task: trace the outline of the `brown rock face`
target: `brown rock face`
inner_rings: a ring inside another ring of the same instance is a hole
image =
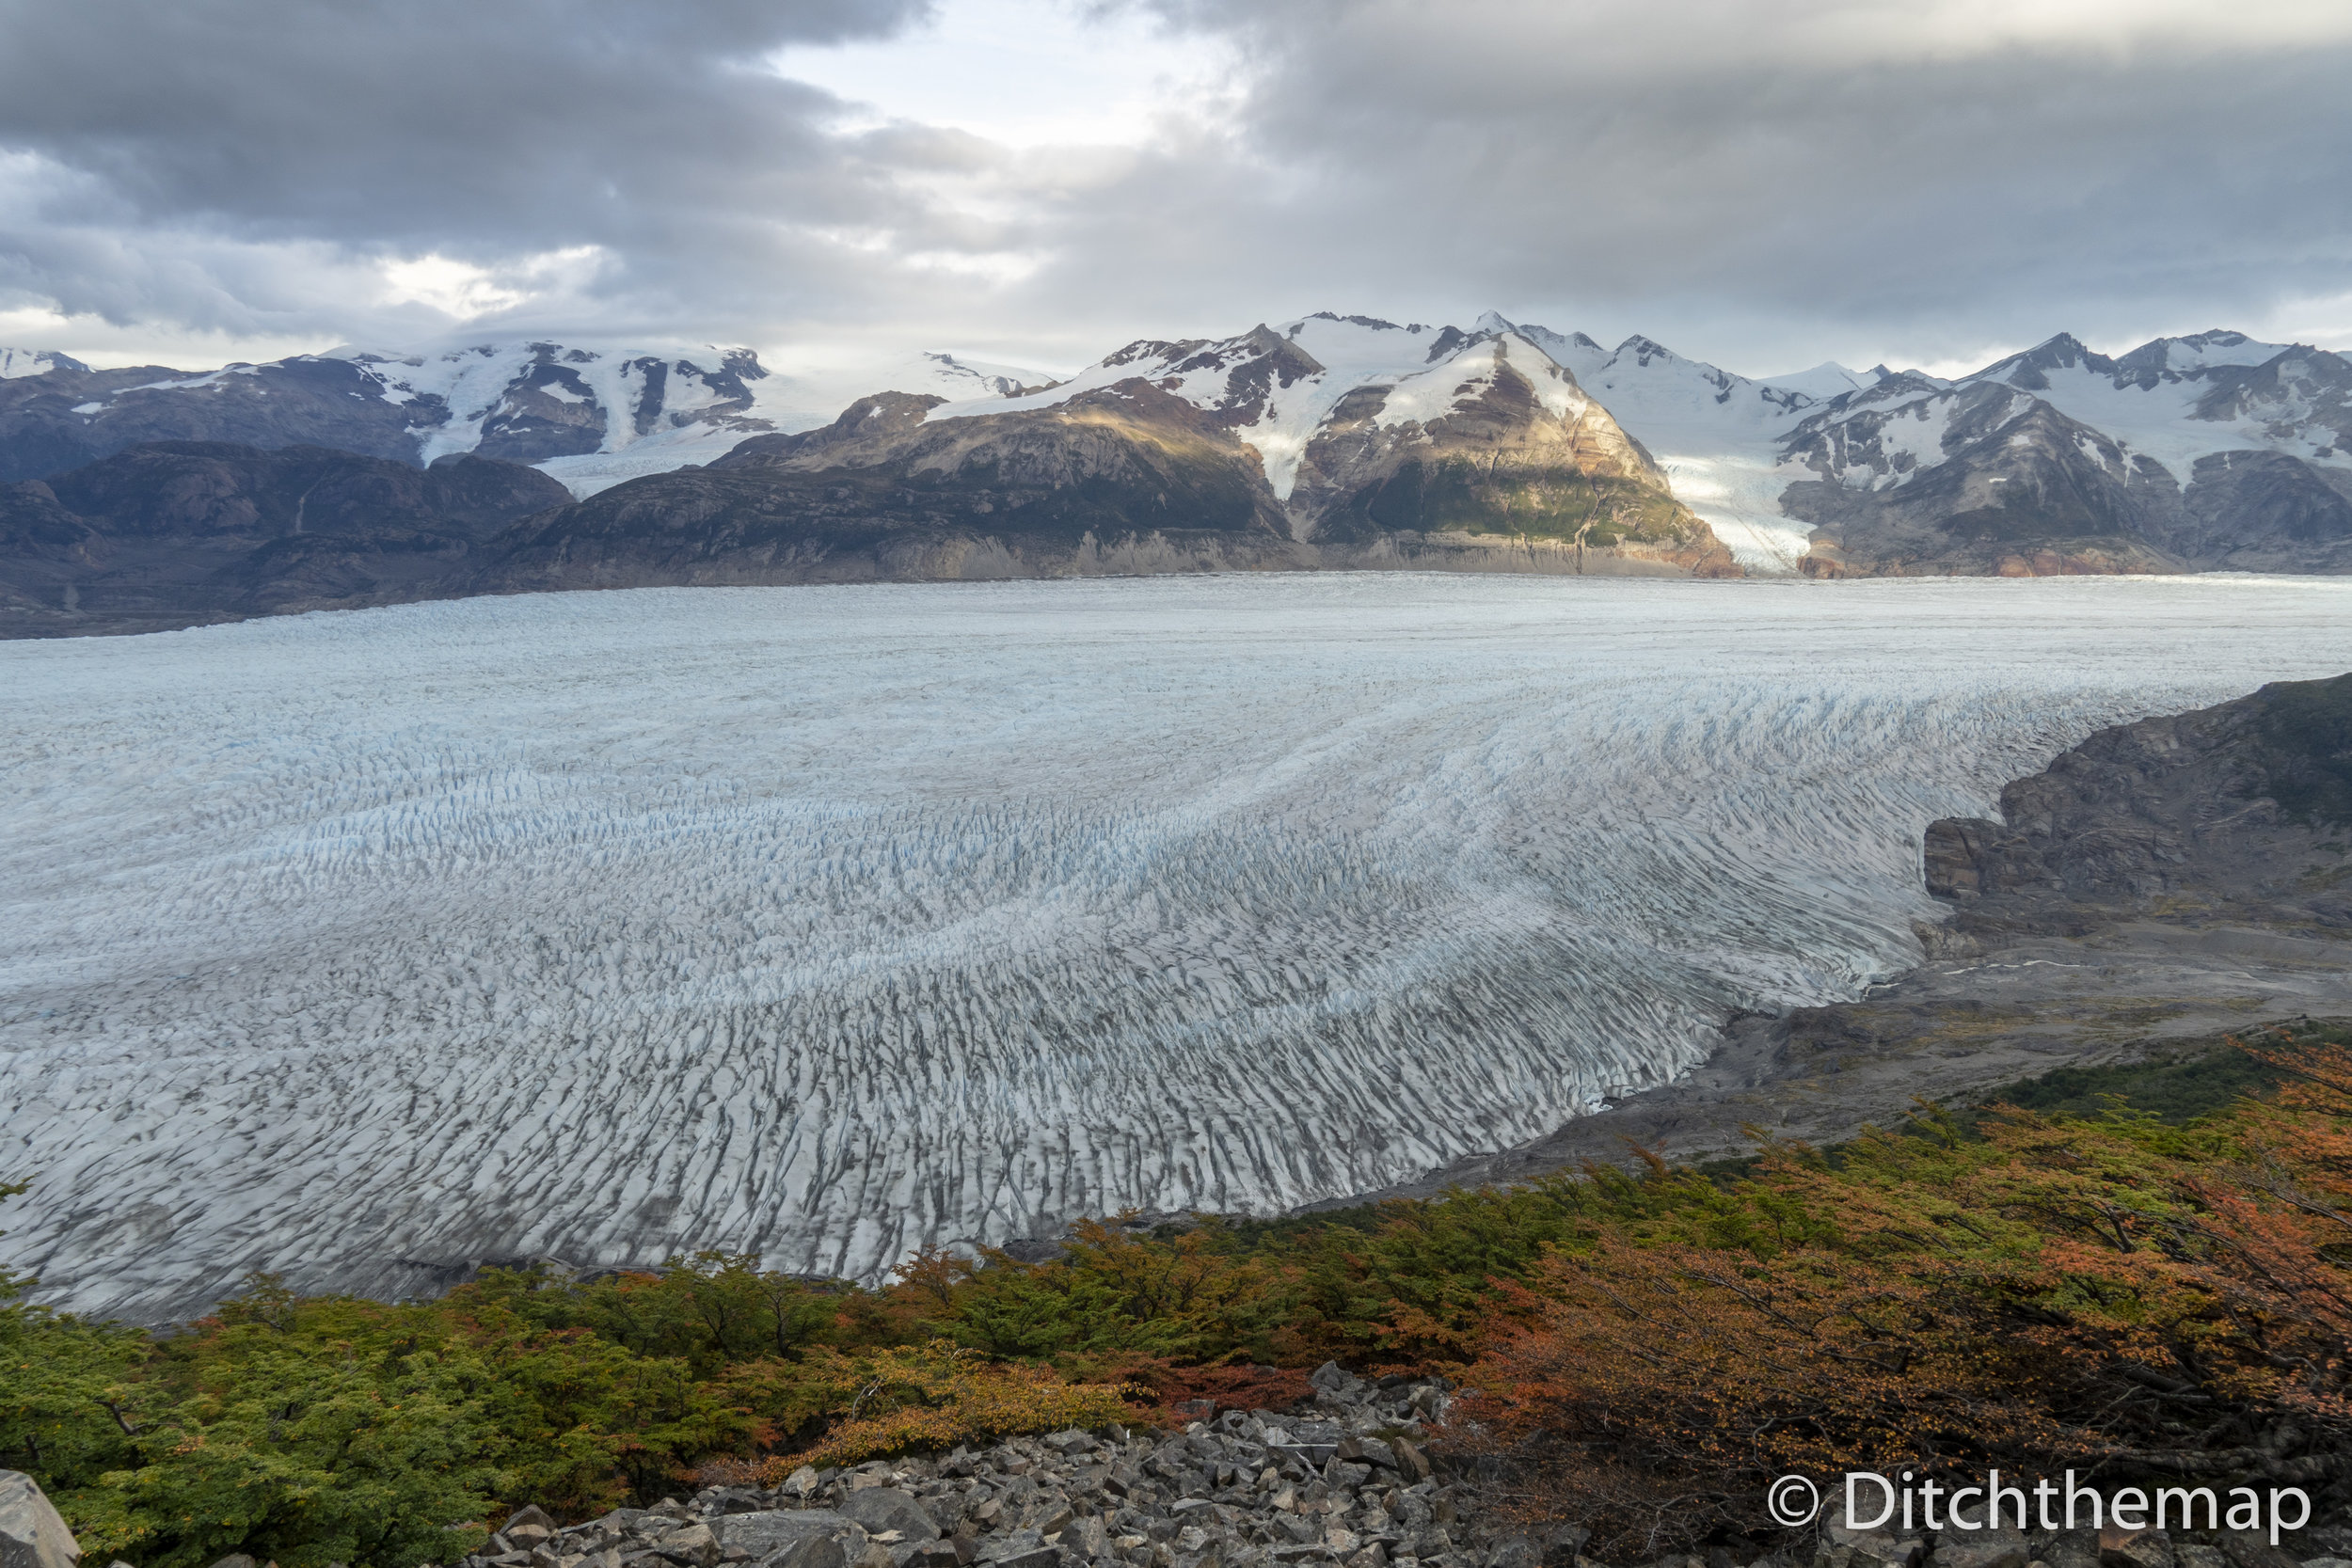
[[[1392,392],[1385,387],[1365,387],[1345,396],[1305,451],[1290,507],[1295,531],[1316,541],[1360,543],[1386,534],[1491,536],[1562,541],[1583,550],[1619,549],[1702,575],[1739,575],[1732,559],[1703,522],[1675,499],[1655,463],[1565,371],[1514,339],[1495,340],[1490,368],[1466,363],[1461,401],[1437,418],[1382,423]]]
[[[930,420],[940,400],[891,392],[863,399],[820,431],[752,438],[708,467],[634,481],[516,531],[474,585],[493,589],[691,583],[926,579],[1334,567],[1738,575],[1738,566],[1706,526],[1675,502],[1646,455],[1568,380],[1569,415],[1549,410],[1530,375],[1504,362],[1479,396],[1429,421],[1379,426],[1376,389],[1313,444],[1289,507],[1275,499],[1257,452],[1232,432],[1261,409],[1265,391],[1320,369],[1292,343],[1264,332],[1219,345],[1138,344],[1130,354],[1227,373],[1225,400],[1199,405],[1141,376],[1042,407]]]
[[[1137,379],[1041,408],[925,422],[937,400],[893,393],[859,400],[830,427],[798,436],[755,437],[710,467],[635,480],[533,522],[501,540],[499,558],[468,584],[473,591],[666,584],[962,579],[1299,565],[1256,456],[1208,413]]]

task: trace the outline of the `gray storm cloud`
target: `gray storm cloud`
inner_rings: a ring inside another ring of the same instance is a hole
[[[519,321],[781,344],[811,332],[1013,345],[1073,362],[1136,335],[1224,330],[1319,307],[1463,315],[1489,305],[1602,335],[1638,329],[1743,370],[1774,370],[1887,345],[1924,358],[2072,329],[2097,341],[2220,324],[2259,327],[2296,301],[2352,297],[2352,14],[2303,4],[1735,4],[1168,0],[1150,8],[1170,40],[1218,39],[1239,64],[1228,94],[1167,119],[1140,147],[1017,147],[908,117],[850,133],[834,98],[762,64],[779,47],[901,36],[931,14],[918,0],[667,5],[536,0],[336,8],[246,0],[173,6],[0,0],[0,306],[47,308],[126,325],[383,338],[429,333],[466,312],[387,294],[383,263],[429,255],[469,264]]]

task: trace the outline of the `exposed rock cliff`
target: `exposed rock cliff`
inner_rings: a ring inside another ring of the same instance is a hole
[[[1375,384],[1341,398],[1304,451],[1290,506],[1307,538],[1357,544],[1401,531],[1558,540],[1581,552],[1632,546],[1707,576],[1740,576],[1727,550],[1672,494],[1657,465],[1561,367],[1512,334],[1488,339],[1482,355],[1467,354],[1452,402],[1427,417],[1384,421],[1398,389]]]

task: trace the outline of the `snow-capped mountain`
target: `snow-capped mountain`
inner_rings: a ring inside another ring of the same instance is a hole
[[[1649,451],[1665,474],[1677,498],[1708,522],[1741,563],[1754,573],[1793,572],[1807,548],[1807,528],[1784,516],[1778,500],[1790,480],[1782,469],[1782,437],[1794,422],[1833,398],[1867,388],[1888,373],[1882,370],[1857,373],[1831,362],[1790,377],[1756,381],[1681,356],[1645,337],[1630,337],[1612,351],[1581,333],[1559,334],[1539,325],[1516,328],[1541,344]]]
[[[1141,378],[1200,407],[1259,452],[1276,498],[1290,499],[1310,448],[1332,424],[1343,401],[1379,402],[1370,420],[1380,427],[1429,421],[1473,404],[1506,365],[1526,375],[1546,408],[1558,417],[1608,420],[1539,341],[1490,313],[1471,331],[1323,312],[1223,340],[1140,341],[1126,345],[1050,388],[1020,398],[951,401],[929,416],[938,420],[1047,406],[1126,380]]]
[[[1358,540],[1383,530],[1528,536],[1608,544],[1645,544],[1696,533],[1656,464],[1538,338],[1490,313],[1469,330],[1323,312],[1219,341],[1143,341],[1129,344],[1049,390],[1021,398],[949,404],[930,412],[933,423],[1050,406],[1138,380],[1194,405],[1255,452],[1298,541]]]
[[[76,359],[52,352],[6,347],[0,347],[0,381],[44,374],[56,370],[87,372],[88,367]]]
[[[1786,510],[1819,528],[1806,569],[1823,573],[1979,571],[2035,576],[2054,571],[2216,569],[2352,570],[2352,361],[2324,350],[2261,342],[2231,331],[2155,340],[2120,357],[2099,355],[2066,334],[1952,382],[1907,372],[1832,401],[1789,430],[1783,444]]]
[[[538,466],[583,496],[624,480],[711,460],[750,435],[817,427],[878,383],[943,397],[990,397],[1049,384],[1048,373],[930,353],[787,375],[771,373],[749,348],[648,349],[533,340],[498,340],[401,354],[352,349],[191,374],[156,366],[97,372],[59,356],[0,349],[0,482],[40,477],[157,439],[223,441],[265,448],[310,444],[419,465],[461,451]]]
[[[1826,364],[1784,377],[1741,377],[1636,335],[1610,349],[1589,337],[1486,313],[1467,329],[1322,312],[1221,340],[1138,341],[1068,377],[940,353],[770,370],[748,349],[664,350],[510,339],[396,355],[351,350],[191,374],[151,367],[95,372],[60,355],[0,349],[0,483],[57,472],[146,441],[190,438],[275,448],[305,443],[418,464],[457,451],[532,464],[584,498],[628,480],[714,462],[748,437],[819,429],[858,398],[883,390],[945,400],[932,422],[1058,406],[1138,379],[1196,407],[1254,454],[1297,540],[1335,529],[1521,532],[1514,506],[1555,519],[1573,472],[1592,509],[1622,516],[1633,491],[1599,496],[1598,477],[1663,494],[1705,522],[1747,571],[1813,573],[2352,569],[2352,360],[2220,331],[2158,340],[2111,358],[2065,335],[1958,379]],[[1472,452],[1497,476],[1507,447],[1514,486],[1466,503],[1431,480],[1467,475]]]
[[[474,592],[601,586],[1070,576],[1222,570],[1398,568],[1685,576],[1738,575],[1739,567],[1707,526],[1676,501],[1657,467],[1533,340],[1502,326],[1470,332],[1320,315],[1216,341],[1139,341],[1041,393],[953,403],[892,390],[864,398],[821,430],[755,436],[708,467],[645,478],[516,529]]]

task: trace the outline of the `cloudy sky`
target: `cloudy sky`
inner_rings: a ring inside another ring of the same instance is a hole
[[[2352,348],[2352,7],[2342,0],[0,0],[0,342],[193,368],[352,342],[397,346],[511,329],[644,342],[749,342],[785,365],[928,348],[1065,370],[1134,338],[1223,334],[1320,309],[1456,322],[1486,309],[1614,341],[1634,331],[1751,374],[1832,359],[1962,369],[2063,328],[2106,349],[2213,325]]]

